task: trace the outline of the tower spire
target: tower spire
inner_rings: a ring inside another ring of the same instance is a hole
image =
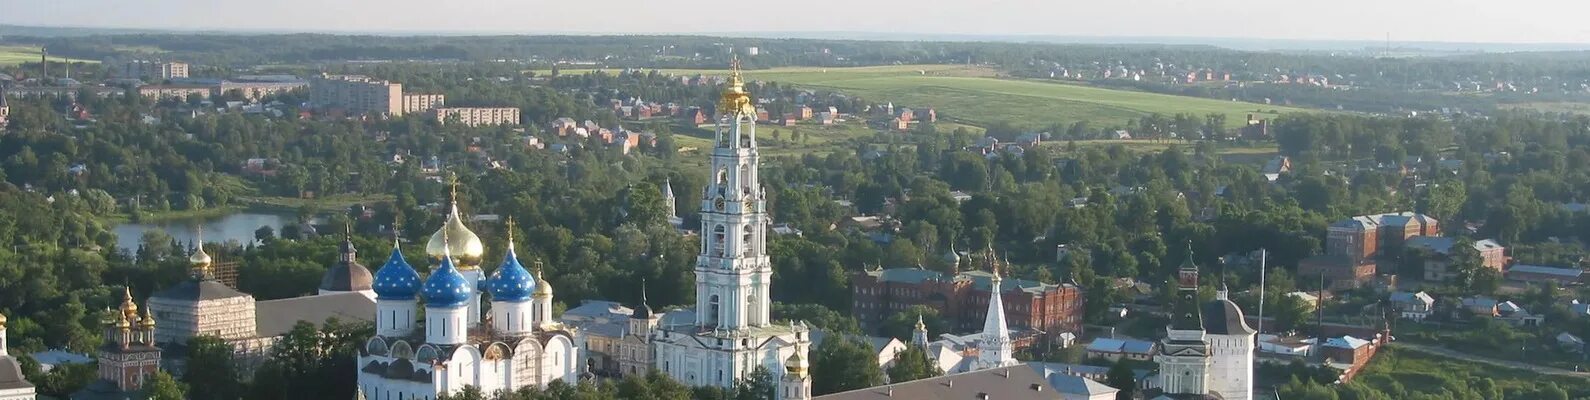
[[[978,354],[980,369],[986,369],[1011,365],[1015,363],[1011,353],[1011,343],[1006,326],[1006,318],[1002,303],[1002,291],[1001,287],[1002,279],[999,275],[997,257],[990,244],[988,249],[987,262],[992,274],[990,282],[990,296],[982,334],[982,343]]]

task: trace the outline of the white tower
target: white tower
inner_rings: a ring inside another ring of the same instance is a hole
[[[772,268],[764,246],[768,222],[764,192],[757,177],[759,155],[755,135],[755,107],[746,89],[736,60],[719,103],[715,145],[710,154],[710,177],[701,202],[701,249],[697,256],[694,322],[660,325],[651,336],[654,368],[686,385],[729,388],[756,370],[766,368],[784,387],[786,383],[809,381],[809,377],[791,376],[786,364],[790,359],[807,359],[810,327],[804,324],[770,325],[770,288]],[[809,397],[808,389],[793,394]]]
[[[716,144],[710,156],[711,175],[701,203],[702,247],[695,270],[697,326],[734,331],[767,325],[769,320],[769,290],[772,273],[771,264],[765,252],[765,234],[768,217],[764,212],[764,191],[757,178],[759,157],[755,140],[755,111],[738,71],[736,66],[719,106],[720,118],[716,136]]]
[[[378,335],[389,337],[403,337],[412,333],[415,329],[418,307],[416,296],[420,289],[421,283],[418,273],[407,263],[402,254],[395,236],[394,243],[389,258],[374,276],[371,286],[377,297],[376,331]]]
[[[1209,389],[1220,394],[1225,400],[1249,400],[1253,398],[1254,366],[1253,352],[1256,332],[1245,323],[1243,311],[1237,305],[1228,299],[1226,288],[1223,283],[1215,301],[1205,304],[1202,311],[1206,336],[1210,348]]]
[[[529,335],[536,326],[533,314],[533,293],[536,286],[536,278],[521,265],[517,258],[513,240],[513,226],[511,218],[508,223],[508,240],[505,258],[502,264],[487,282],[487,287],[492,296],[491,320],[494,328],[498,333],[515,337]]]
[[[467,342],[470,310],[469,303],[478,296],[473,289],[475,285],[467,280],[454,266],[450,252],[445,252],[439,266],[425,282],[423,290],[426,307],[426,343],[441,345],[459,345]]]
[[[1012,357],[1012,344],[1009,337],[1002,302],[1001,278],[995,258],[994,252],[990,249],[987,255],[987,263],[992,273],[991,282],[991,293],[986,314],[979,351],[977,365],[978,370],[995,368],[1013,365],[1018,362]]]
[[[668,215],[668,222],[676,228],[681,226],[683,222],[682,218],[679,217],[677,211],[677,200],[671,185],[671,179],[665,179],[665,182],[663,186],[663,193],[664,199],[667,205]]]

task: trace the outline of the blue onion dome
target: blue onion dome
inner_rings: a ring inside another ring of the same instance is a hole
[[[487,282],[488,289],[494,301],[517,302],[528,301],[532,296],[536,283],[536,279],[517,259],[513,246],[510,242],[503,264],[498,268]]]
[[[371,289],[377,294],[379,300],[413,300],[420,290],[421,283],[419,274],[404,258],[398,246],[394,242],[394,246],[388,259],[379,270],[375,273]]]
[[[425,282],[423,290],[425,300],[427,307],[456,307],[466,305],[471,298],[472,288],[470,283],[455,267],[450,257],[442,257],[438,268],[432,272]]]

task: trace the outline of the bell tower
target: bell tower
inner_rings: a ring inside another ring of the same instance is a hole
[[[731,331],[768,325],[769,320],[769,290],[772,273],[771,264],[765,252],[765,235],[768,218],[764,211],[765,193],[757,178],[759,158],[755,135],[755,110],[740,73],[739,61],[734,59],[728,85],[719,102],[715,146],[710,156],[711,174],[701,205],[701,249],[695,271],[697,282],[697,326]]]

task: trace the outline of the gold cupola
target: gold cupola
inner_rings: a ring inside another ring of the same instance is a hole
[[[479,268],[484,254],[484,247],[481,239],[464,225],[457,205],[456,186],[456,180],[453,185],[450,202],[451,208],[442,227],[432,235],[427,244],[426,249],[427,254],[434,260],[438,261],[450,254],[455,263],[455,267],[460,270],[473,270]]]
[[[809,367],[809,363],[804,356],[804,352],[797,348],[797,350],[789,357],[785,361],[786,372],[796,377],[803,378],[806,376]]]
[[[204,251],[204,227],[197,227],[194,231],[194,245],[195,247],[193,256],[188,256],[188,264],[192,269],[192,275],[196,278],[203,279],[210,275],[210,263],[215,263],[215,259]]]
[[[0,313],[0,330],[4,330],[8,322],[8,318],[2,313]]]
[[[754,116],[756,112],[750,95],[744,87],[744,82],[741,75],[740,62],[736,55],[731,61],[731,69],[726,87],[721,96],[718,108],[719,115],[730,115],[734,114]]]

